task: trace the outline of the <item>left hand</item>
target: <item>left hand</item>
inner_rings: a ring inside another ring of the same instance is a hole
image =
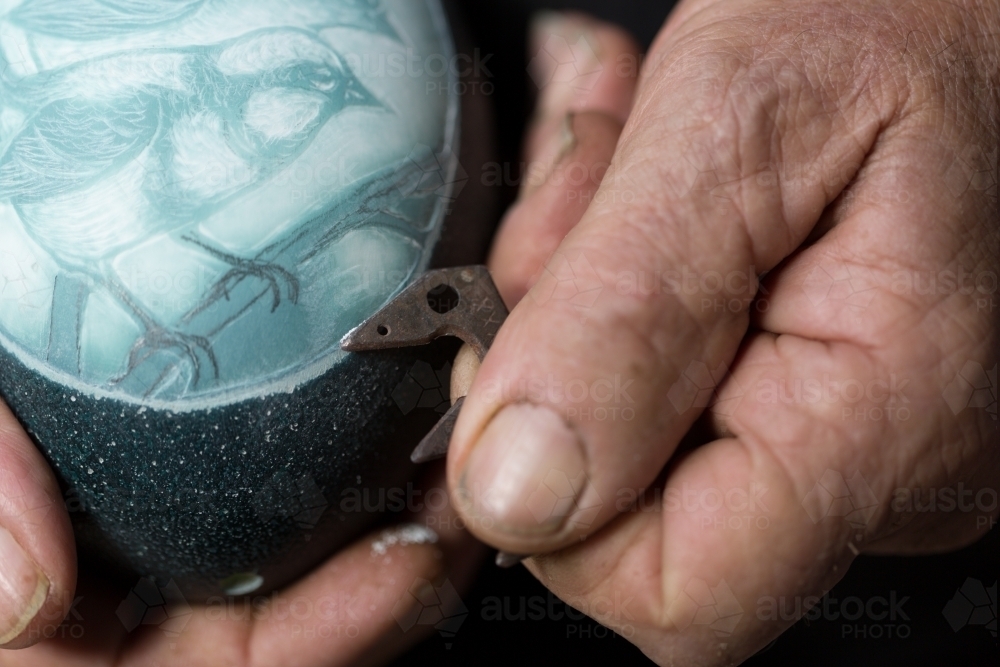
[[[82,571],[67,616],[63,622],[64,609],[40,616],[20,639],[22,650],[0,650],[1,667],[198,667],[249,666],[325,667],[385,663],[434,631],[432,623],[408,623],[409,614],[420,611],[420,602],[414,596],[429,587],[453,586],[460,591],[470,583],[481,561],[481,548],[457,523],[451,507],[432,507],[421,505],[411,517],[410,539],[401,539],[397,528],[374,532],[334,555],[327,562],[285,590],[249,601],[220,598],[187,610],[172,608],[171,613],[186,613],[186,622],[173,627],[169,624],[141,625],[129,634],[116,612],[128,594],[92,572]],[[444,470],[439,465],[430,467],[414,498],[425,498],[429,488],[444,489]]]

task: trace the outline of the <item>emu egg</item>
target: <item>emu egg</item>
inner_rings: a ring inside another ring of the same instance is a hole
[[[343,501],[405,482],[415,472],[406,456],[416,431],[434,421],[434,411],[415,421],[407,387],[428,364],[412,352],[354,355],[340,352],[339,339],[427,268],[453,194],[459,124],[451,37],[439,0],[115,0],[27,0],[4,4],[0,18],[0,393],[46,456],[63,484],[82,553],[120,574],[175,583],[188,601],[269,591],[290,583],[372,525],[382,510]]]

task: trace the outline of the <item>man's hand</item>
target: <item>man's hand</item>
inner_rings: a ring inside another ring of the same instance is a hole
[[[919,554],[957,548],[977,540],[995,520],[998,469],[996,394],[998,241],[997,180],[1000,2],[788,2],[772,0],[691,0],[677,9],[648,55],[633,103],[634,48],[613,31],[579,18],[545,26],[552,48],[597,55],[601,64],[579,61],[581,78],[558,79],[543,90],[542,111],[528,143],[528,159],[542,164],[543,183],[530,183],[500,232],[491,265],[506,300],[517,304],[472,384],[452,441],[448,472],[453,497],[472,532],[499,549],[536,556],[526,566],[557,595],[630,639],[660,664],[730,664],[748,658],[794,621],[758,612],[763,601],[785,600],[801,614],[837,582],[859,553]],[[959,500],[961,511],[916,512],[918,494],[943,494]]]
[[[214,667],[219,665],[327,667],[386,661],[433,631],[433,625],[405,621],[419,611],[420,598],[429,587],[448,585],[462,588],[471,580],[481,559],[479,549],[461,528],[451,507],[428,503],[410,519],[414,525],[402,533],[398,528],[374,533],[342,551],[290,588],[250,603],[220,598],[212,604],[194,606],[179,633],[153,623],[128,632],[116,612],[128,594],[92,573],[82,572],[77,586],[76,554],[67,508],[51,470],[7,408],[0,401],[0,663],[3,667],[140,666]],[[438,466],[429,469],[423,485],[415,492],[444,488],[444,470]]]

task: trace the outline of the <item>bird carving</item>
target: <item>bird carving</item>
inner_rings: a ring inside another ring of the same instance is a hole
[[[181,21],[214,4],[229,3],[233,0],[71,0],[28,0],[10,12],[9,20],[30,33],[81,41],[105,39],[119,34],[148,31]],[[339,0],[333,3],[326,0],[311,0],[318,5],[313,11],[324,23],[355,28],[396,38],[397,34],[379,0]]]
[[[89,291],[102,288],[120,302],[142,330],[123,365],[118,382],[160,351],[172,350],[191,365],[194,385],[198,383],[206,360],[217,378],[219,368],[208,339],[160,323],[114,276],[109,264],[123,252],[161,233],[189,240],[193,249],[230,265],[220,287],[245,279],[260,279],[271,288],[275,310],[284,296],[294,304],[300,286],[290,269],[262,260],[239,257],[191,236],[190,228],[295,159],[328,120],[349,107],[383,108],[330,45],[309,31],[291,28],[259,30],[230,41],[204,48],[158,49],[115,54],[0,85],[10,103],[35,109],[0,149],[0,200],[11,203],[29,236],[50,254],[62,271],[55,288],[63,304],[79,303]],[[148,0],[76,0],[97,12],[88,20],[109,25],[128,15],[133,22],[167,20],[195,10],[204,0],[160,2]],[[52,4],[52,0],[36,0],[19,8],[18,21],[27,22],[33,16],[27,9]],[[367,10],[378,6],[366,0],[352,3]],[[220,167],[213,179],[205,176],[211,167]],[[79,345],[78,315],[74,344]],[[171,7],[158,14],[153,7]]]

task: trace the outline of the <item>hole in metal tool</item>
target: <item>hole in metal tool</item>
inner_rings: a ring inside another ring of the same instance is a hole
[[[446,284],[440,284],[427,293],[427,301],[430,308],[439,314],[446,314],[458,306],[460,299],[459,293],[452,287]]]
[[[379,325],[377,328],[377,333],[381,336],[387,336],[390,332],[390,328],[385,325]]]

